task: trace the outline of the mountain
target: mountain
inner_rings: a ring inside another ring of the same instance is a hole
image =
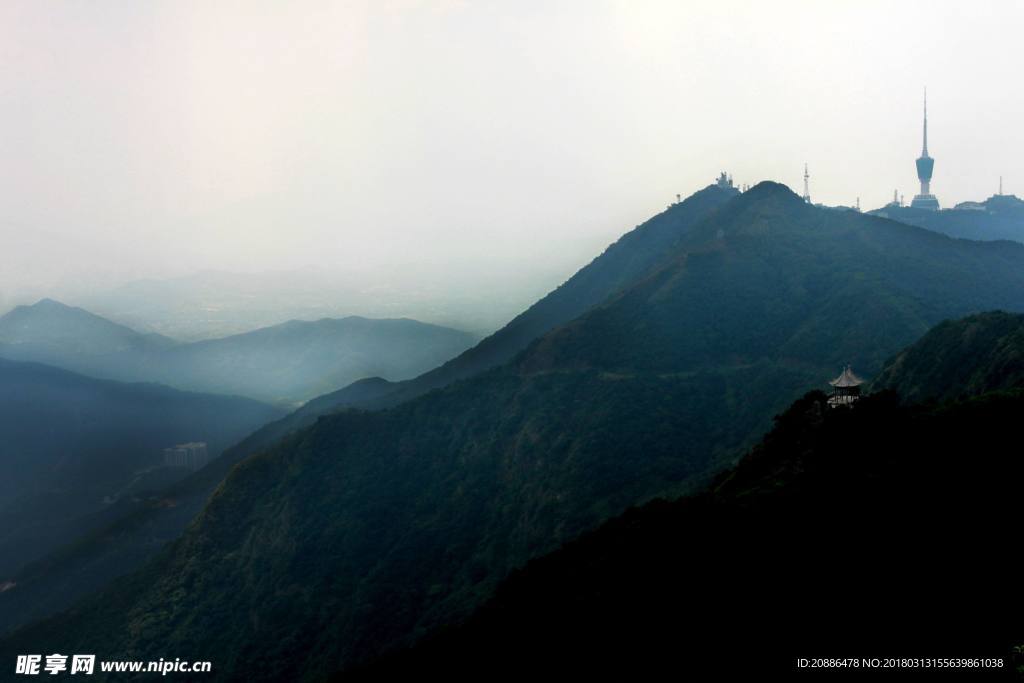
[[[214,456],[233,442],[281,414],[278,409],[248,399],[181,392],[157,385],[127,384],[95,379],[43,365],[0,360],[0,464],[5,474],[0,480],[0,575],[5,577],[75,536],[119,516],[139,492],[158,487],[183,474],[178,468],[163,467],[163,448],[185,442],[204,441]]]
[[[567,244],[550,243],[535,251],[527,263],[516,262],[497,252],[489,256],[464,257],[450,256],[441,270],[429,262],[399,260],[380,264],[351,262],[342,267],[303,267],[298,269],[244,273],[207,270],[176,277],[135,280],[110,288],[97,286],[85,291],[79,286],[56,288],[54,296],[140,330],[155,331],[183,341],[196,341],[244,333],[292,319],[309,321],[353,315],[388,318],[410,318],[482,334],[494,331],[561,280],[588,250],[587,244],[600,244],[596,234]],[[24,282],[25,277],[9,279]]]
[[[631,507],[659,496],[674,497],[701,489],[715,472],[733,463],[769,427],[771,418],[811,387],[822,386],[847,362],[870,379],[893,354],[945,318],[996,308],[1024,311],[1024,244],[967,242],[877,217],[810,207],[782,185],[763,183],[719,206],[667,245],[654,268],[577,317],[543,335],[506,363],[383,411],[331,413],[236,466],[183,536],[146,567],[63,614],[14,634],[0,646],[7,653],[32,648],[147,658],[172,650],[213,661],[222,678],[315,680],[409,644],[432,629],[468,618],[508,573]]]
[[[896,356],[872,383],[875,389],[891,389],[912,400],[949,400],[962,394],[975,395],[986,392],[1024,387],[1024,316],[996,311],[945,322],[935,327],[920,340]]]
[[[0,592],[0,634],[23,625],[49,616],[63,610],[117,578],[137,569],[159,552],[165,545],[179,537],[204,506],[213,492],[236,464],[251,454],[272,444],[301,425],[311,424],[316,418],[304,408],[267,423],[224,451],[200,470],[174,480],[159,481],[160,487],[154,490],[137,490],[129,497],[123,497],[100,514],[89,517],[89,522],[49,552],[30,562],[26,561],[17,572],[5,576],[2,581],[14,584],[12,589]]]
[[[410,380],[394,383],[359,384],[319,398],[320,409],[351,407],[379,408],[391,406],[506,362],[533,340],[559,325],[566,323],[630,284],[663,261],[689,230],[740,193],[733,187],[713,184],[670,207],[624,235],[567,281],[538,301],[498,331],[443,365]]]
[[[113,580],[139,568],[167,544],[180,536],[189,524],[202,510],[210,496],[235,465],[250,455],[266,449],[287,435],[315,423],[319,416],[336,408],[332,402],[314,399],[292,413],[267,423],[228,449],[204,468],[149,495],[120,501],[104,515],[91,518],[90,525],[64,543],[1,580],[13,583],[18,590],[0,591],[0,634],[64,610]],[[372,393],[380,384],[391,385],[383,379],[366,379],[354,384],[351,390],[364,386]]]
[[[974,671],[971,680],[1003,679],[1023,662],[1024,627],[1014,544],[1024,460],[1006,456],[1018,441],[1016,419],[1024,408],[1024,390],[986,394],[940,406],[901,405],[893,393],[868,397],[850,409],[829,409],[823,393],[810,393],[777,418],[775,428],[734,468],[721,475],[704,493],[671,502],[660,500],[632,510],[512,574],[464,625],[436,632],[415,647],[339,678],[346,681],[402,680],[411,677],[448,680],[520,679],[539,671],[576,680],[617,676],[637,680],[671,669],[677,677],[714,680],[779,679],[797,671],[798,658],[851,657],[861,669],[863,657],[985,657],[1004,661],[997,669]],[[953,548],[963,538],[969,547]]]
[[[174,341],[161,335],[140,333],[79,308],[71,307],[50,299],[44,299],[31,306],[19,306],[0,317],[0,354],[9,359],[39,362],[84,371],[114,363],[119,356],[163,350],[174,345]]]
[[[951,209],[936,211],[890,205],[869,213],[917,226],[954,237],[976,240],[1011,240],[1024,243],[1024,201],[1013,195],[995,195],[982,202],[964,202]]]
[[[307,400],[369,376],[381,376],[393,379],[412,377],[426,368],[437,366],[473,344],[477,338],[468,333],[406,319],[373,319],[351,316],[346,318],[311,321],[293,321],[234,336],[180,345],[159,355],[154,363],[147,364],[145,373],[166,383],[198,390],[240,394],[270,401],[291,402]]]
[[[406,319],[375,320],[358,317],[289,322],[225,338],[182,344],[156,334],[142,334],[79,309],[46,299],[32,306],[19,306],[0,319],[0,357],[36,361],[107,379],[156,382],[188,390],[243,395],[268,402],[297,403],[373,375],[395,380],[412,377],[445,361],[471,346],[477,339],[468,333]]]
[[[0,595],[0,612],[18,616],[0,623],[0,631],[57,612],[108,581],[138,567],[165,543],[179,536],[232,466],[252,453],[268,448],[287,434],[313,424],[319,416],[345,405],[368,405],[397,386],[377,376],[356,381],[342,391],[315,398],[290,415],[266,425],[226,452],[217,462],[126,514],[73,543],[26,567],[17,577],[19,591]],[[447,378],[467,374],[514,353],[529,341],[531,332],[539,334],[635,279],[665,254],[691,226],[739,193],[735,189],[712,185],[647,222],[623,237],[574,277],[499,332],[443,371],[432,373],[412,384],[415,393]],[[196,295],[206,301],[231,284],[219,281],[199,287]],[[184,345],[175,352],[187,358],[193,346],[222,348],[223,339],[202,344]],[[228,339],[259,338],[265,331]],[[176,369],[164,377],[183,372]]]

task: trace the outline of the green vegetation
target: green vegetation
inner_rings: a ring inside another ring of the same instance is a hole
[[[944,318],[995,308],[1024,311],[1024,245],[965,242],[872,216],[815,209],[778,184],[765,183],[732,200],[680,235],[653,269],[581,316],[539,338],[507,364],[383,411],[330,414],[235,468],[182,538],[146,568],[65,614],[17,634],[1,645],[4,652],[32,647],[144,658],[171,651],[213,661],[223,677],[248,680],[319,679],[336,669],[360,664],[473,612],[508,573],[628,508],[658,496],[677,496],[703,486],[713,473],[732,463],[792,400],[835,375],[847,361],[869,378],[880,371],[885,360]]]
[[[535,339],[583,314],[589,309],[628,287],[671,257],[687,234],[737,195],[739,190],[710,185],[625,234],[567,281],[512,320],[504,327],[475,346],[439,367],[411,380],[390,384],[378,384],[372,387],[359,383],[318,399],[321,409],[348,407],[376,408],[393,406],[455,381],[469,377],[507,362]]]
[[[621,674],[636,681],[670,669],[674,676],[714,680],[775,680],[793,672],[800,657],[984,657],[1004,660],[1002,668],[972,671],[970,680],[1004,679],[1013,671],[1014,647],[1024,641],[1016,545],[1020,482],[1024,474],[1024,459],[1018,457],[1016,420],[1024,409],[1024,391],[1014,390],[929,407],[902,405],[891,392],[866,398],[852,408],[828,409],[823,393],[808,394],[777,419],[775,428],[736,468],[724,473],[702,494],[670,502],[660,500],[632,510],[514,573],[465,624],[433,633],[417,646],[342,677],[346,681],[422,679],[479,680],[495,672],[510,679],[543,673],[581,679]]]
[[[0,360],[0,468],[0,581],[6,581],[19,568],[79,534],[97,528],[124,513],[133,495],[119,495],[130,490],[137,492],[166,483],[169,473],[161,471],[162,449],[184,441],[207,441],[212,457],[246,433],[281,415],[278,409],[248,399],[181,392],[157,385],[129,384],[98,380],[42,365]]]
[[[890,388],[911,400],[947,400],[963,395],[977,395],[985,392],[1024,387],[1024,316],[1000,312],[990,312],[943,323],[934,328],[920,340],[896,356],[872,384],[877,389]]]
[[[884,207],[871,213],[954,237],[975,240],[1011,240],[1024,243],[1024,201],[1012,195],[995,195],[981,203],[983,210],[954,209],[950,210],[935,211],[905,207]]]
[[[166,542],[179,536],[232,466],[251,454],[265,450],[290,433],[312,425],[319,416],[346,406],[379,404],[386,395],[386,402],[396,402],[509,359],[535,336],[576,315],[626,285],[671,253],[671,249],[690,228],[738,193],[711,185],[627,234],[586,267],[499,332],[445,366],[411,382],[395,384],[378,377],[359,380],[343,390],[314,399],[291,414],[261,428],[226,452],[219,460],[165,492],[164,496],[120,512],[108,525],[97,521],[97,530],[27,567],[15,577],[18,589],[0,595],[0,627],[20,624],[66,607],[111,579],[137,568]],[[85,316],[99,327],[97,342],[88,347],[98,352],[110,347],[109,322],[78,309],[70,309],[54,302],[43,302],[34,307],[21,308],[8,317],[19,321],[8,333],[24,341],[26,329],[40,330],[31,347],[47,349],[46,343],[61,338],[59,320],[66,315],[75,318]],[[175,352],[188,357],[193,346],[200,349],[199,357],[220,357],[235,341],[250,348],[245,356],[266,354],[264,337],[282,336],[287,325],[204,344],[185,345]],[[288,376],[307,354],[294,354],[300,357],[280,362],[263,359],[271,372]],[[302,324],[285,335],[294,337],[311,327],[347,321]],[[65,358],[77,347],[50,349]],[[163,504],[169,497],[175,505]]]

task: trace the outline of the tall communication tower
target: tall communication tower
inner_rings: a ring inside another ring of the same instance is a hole
[[[808,167],[805,162],[805,170],[803,178],[804,182],[803,199],[806,203],[811,203],[811,198],[809,192],[809,177]]]
[[[911,207],[931,210],[939,210],[940,206],[935,196],[931,193],[930,186],[934,165],[934,159],[929,155],[928,148],[927,92],[925,88],[923,107],[923,143],[921,156],[915,162],[920,185],[920,193],[913,198]]]

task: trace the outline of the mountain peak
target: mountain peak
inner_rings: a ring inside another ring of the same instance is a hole
[[[800,197],[787,186],[781,183],[766,180],[759,183],[750,188],[747,192],[743,193],[743,198],[749,202],[771,199],[803,204],[806,203]]]
[[[8,315],[15,312],[28,313],[64,312],[80,310],[51,298],[43,298],[31,304],[24,304],[18,305],[8,311]]]
[[[2,318],[17,317],[23,318],[27,316],[35,318],[41,315],[48,316],[75,316],[82,318],[101,320],[110,324],[114,324],[81,308],[70,306],[54,299],[48,298],[42,298],[35,303],[16,306]]]
[[[43,298],[28,307],[35,308],[44,308],[67,309],[71,309],[72,307],[54,299],[48,298]]]
[[[155,335],[144,335],[128,327],[114,322],[81,308],[70,306],[50,298],[44,298],[34,304],[18,306],[0,317],[0,342],[17,346],[19,355],[14,359],[50,363],[67,368],[59,359],[73,356],[107,354],[130,348],[144,348],[169,344],[171,340]],[[68,369],[84,371],[89,374],[92,369],[75,366]]]
[[[813,208],[787,186],[773,181],[762,181],[736,197],[724,206],[719,217],[719,223],[734,222],[738,220],[745,225],[749,224],[751,216],[787,216],[791,218],[802,214],[805,210]]]

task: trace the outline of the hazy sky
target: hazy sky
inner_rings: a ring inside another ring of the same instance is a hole
[[[1002,173],[1007,191],[1024,195],[1024,93],[1021,87],[1023,2],[803,2],[589,1],[371,2],[83,1],[1,0],[0,25],[0,287],[84,271],[112,280],[204,269],[253,270],[317,266],[354,269],[398,260],[445,272],[473,261],[524,274],[539,263],[572,272],[614,238],[659,210],[678,192],[688,195],[728,169],[740,183],[772,178],[798,189],[805,160],[810,166],[815,201],[878,207],[898,188],[909,197],[917,190],[913,161],[920,151],[922,87],[929,86],[930,152],[936,160],[933,190],[944,205],[991,196]]]

